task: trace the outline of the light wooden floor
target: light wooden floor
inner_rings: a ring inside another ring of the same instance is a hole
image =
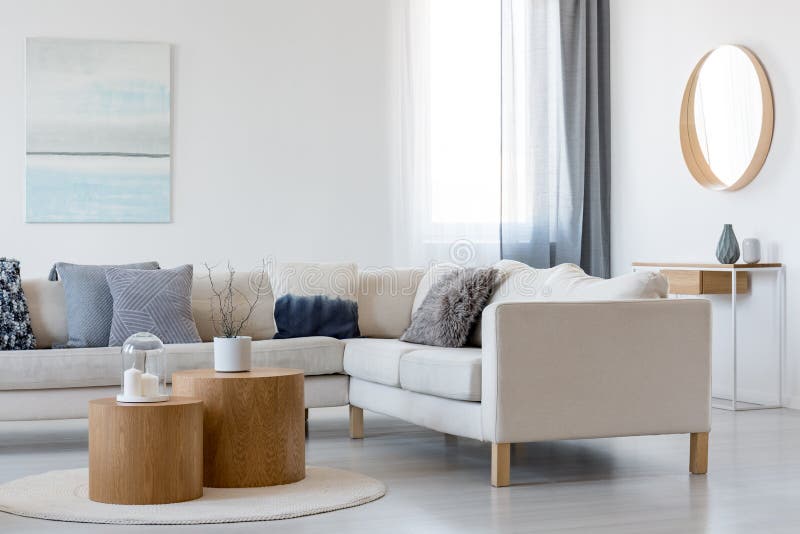
[[[708,477],[688,475],[688,436],[657,436],[517,445],[512,450],[512,488],[492,489],[489,485],[489,445],[466,439],[445,439],[443,435],[388,418],[366,412],[366,440],[349,440],[346,408],[311,410],[308,463],[355,470],[385,481],[389,494],[377,502],[348,510],[279,522],[179,527],[130,527],[60,523],[22,518],[0,513],[0,533],[58,532],[69,533],[217,532],[340,533],[412,532],[418,534],[438,532],[607,532],[612,533],[709,532],[800,533],[800,411],[782,410],[736,413],[714,410]],[[0,423],[0,482],[49,470],[87,466],[86,421],[60,421],[28,423]]]

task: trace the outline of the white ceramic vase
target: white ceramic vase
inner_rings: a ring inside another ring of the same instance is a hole
[[[217,337],[214,338],[214,367],[217,372],[238,372],[249,371],[251,368],[251,337],[247,336],[238,336],[233,338]]]
[[[754,264],[759,262],[761,258],[760,243],[758,239],[754,238],[745,238],[742,243],[742,254],[744,262],[750,264]]]

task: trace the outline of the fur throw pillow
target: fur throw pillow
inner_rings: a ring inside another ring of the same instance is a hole
[[[413,314],[411,324],[401,337],[402,341],[445,347],[461,347],[465,345],[484,308],[491,298],[497,281],[498,271],[493,268],[468,268],[449,273],[441,278],[429,291],[421,305]]]

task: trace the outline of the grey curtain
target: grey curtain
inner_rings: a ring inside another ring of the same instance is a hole
[[[500,238],[502,257],[521,261],[537,267],[547,267],[566,262],[578,264],[591,275],[606,277],[610,275],[609,148],[609,29],[607,0],[502,0],[502,205]]]

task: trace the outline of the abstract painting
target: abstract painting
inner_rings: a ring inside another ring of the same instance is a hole
[[[170,222],[171,126],[171,50],[169,44],[84,40],[31,38],[27,40],[27,75],[26,210],[28,222]]]

